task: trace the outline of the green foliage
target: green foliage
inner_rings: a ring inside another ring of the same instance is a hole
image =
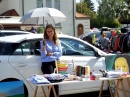
[[[84,0],[84,2],[88,5],[86,7],[90,9],[92,11],[94,11],[94,3],[90,0]]]
[[[102,18],[105,23],[105,19],[111,20],[107,22],[114,21],[116,19],[118,19],[120,21],[128,19],[130,19],[130,6],[129,8],[130,4],[130,0],[97,0],[99,4],[99,8],[97,12],[98,14],[98,16],[101,20]]]
[[[91,13],[90,8],[89,10],[86,6],[88,5],[84,2],[79,2],[81,3],[77,3],[76,6],[76,11],[83,14],[88,15],[92,14]]]
[[[42,27],[38,27],[37,29],[37,33],[44,33],[44,28]]]
[[[87,6],[86,2],[79,2],[81,3],[77,3],[76,6],[76,12],[82,13],[82,14],[90,16],[92,18],[93,18],[97,17],[97,14],[95,12],[90,10],[91,9],[87,7],[88,5]]]
[[[98,13],[94,12],[93,8],[94,8],[93,4],[91,0],[82,0],[82,2],[76,4],[76,11],[89,16],[91,17],[90,20],[90,28],[97,27],[95,28],[100,28],[104,26],[110,27],[113,28],[121,27],[121,25],[119,21],[125,20],[126,19],[130,19],[130,0],[95,0],[98,2],[99,6],[97,12]]]

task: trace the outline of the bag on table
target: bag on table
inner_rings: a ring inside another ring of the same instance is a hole
[[[64,80],[65,78],[65,76],[61,74],[57,74],[54,73],[50,74],[44,74],[43,76],[47,79],[52,83],[56,82],[60,82]]]

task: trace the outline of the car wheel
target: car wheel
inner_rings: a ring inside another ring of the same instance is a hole
[[[16,81],[20,81],[18,79],[10,78],[2,80],[0,82],[7,82]],[[25,85],[24,83],[24,97],[28,97],[28,91],[26,86]]]

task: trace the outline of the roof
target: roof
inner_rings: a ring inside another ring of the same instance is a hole
[[[19,15],[16,11],[15,9],[10,9],[12,10],[8,10],[0,15],[1,16],[19,16]]]
[[[76,12],[76,18],[90,18],[90,16],[82,14],[83,13]]]

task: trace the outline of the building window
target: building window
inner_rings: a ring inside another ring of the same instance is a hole
[[[60,10],[60,0],[54,0],[54,7],[59,10]]]
[[[52,6],[52,0],[46,0],[46,7],[47,7],[51,8]]]
[[[58,9],[59,11],[60,9],[60,0],[54,0],[54,8]],[[57,24],[54,25],[56,26],[61,26],[61,23],[57,23]]]
[[[37,0],[37,8],[39,8],[43,7],[43,0]]]

